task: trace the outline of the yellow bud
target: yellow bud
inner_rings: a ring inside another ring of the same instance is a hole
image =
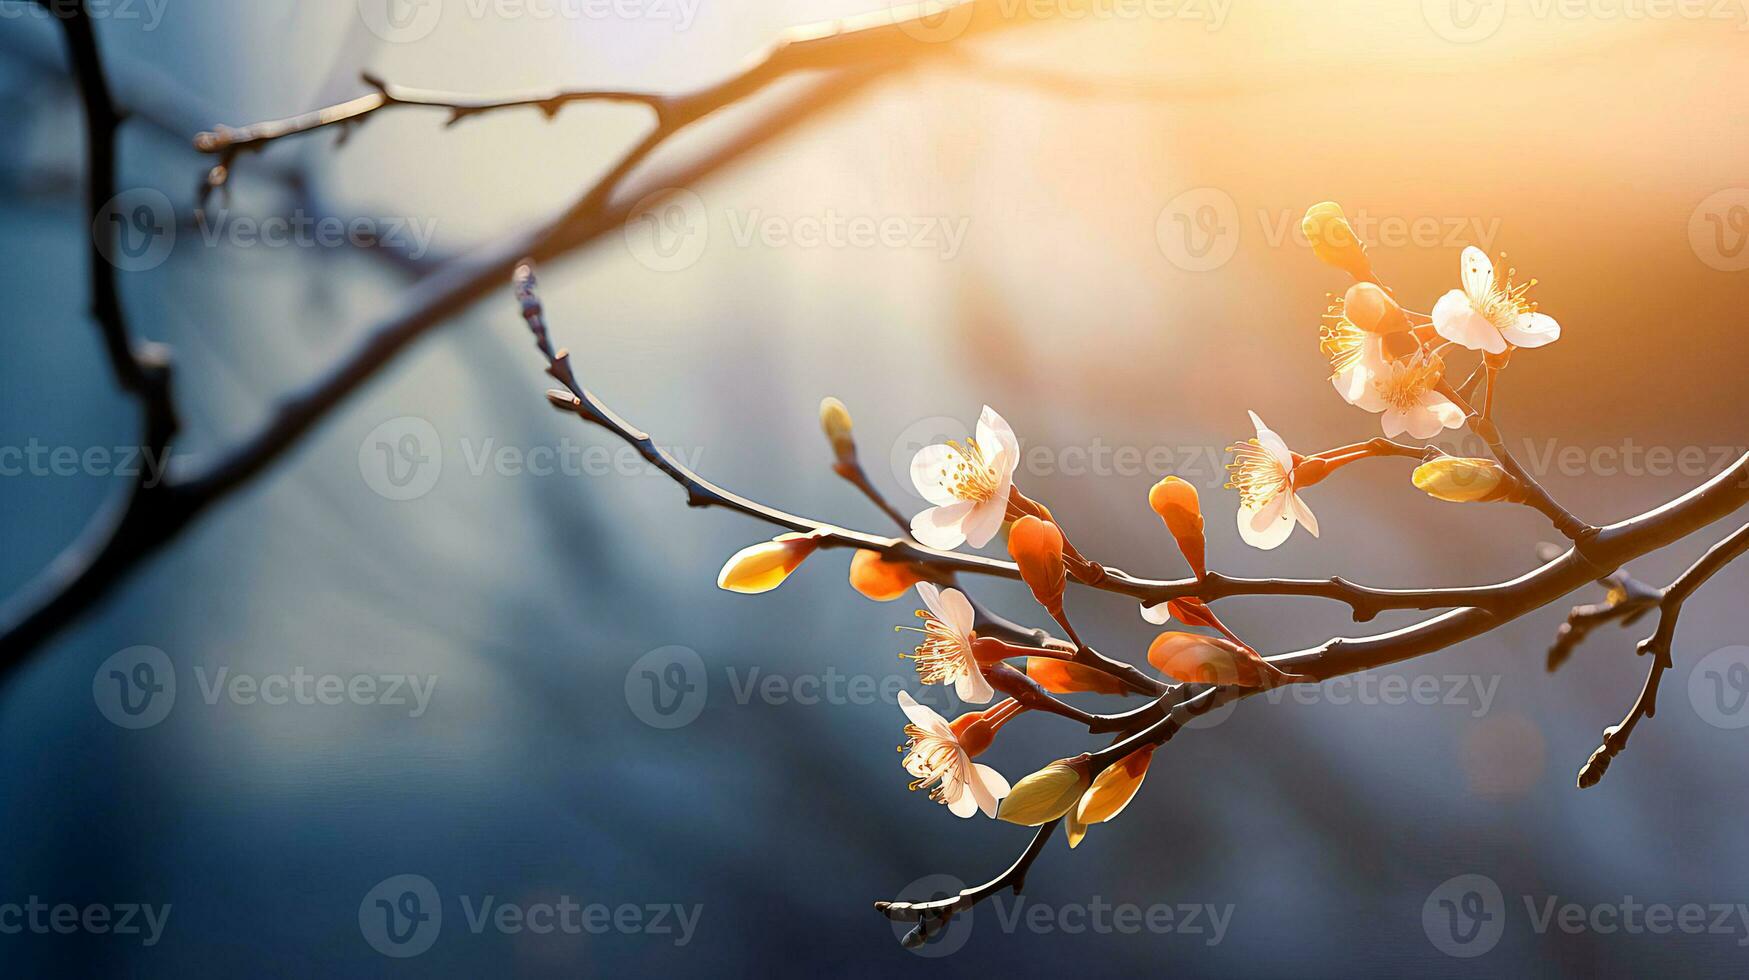
[[[1075,816],[1078,820],[1088,824],[1105,822],[1114,818],[1124,810],[1137,793],[1146,774],[1155,748],[1150,746],[1138,750],[1102,771],[1078,803]]]
[[[775,590],[818,546],[817,534],[798,534],[792,533],[740,550],[727,561],[719,573],[717,585],[724,590],[746,594],[757,594]]]
[[[1437,499],[1457,503],[1486,501],[1498,499],[1509,485],[1509,476],[1501,465],[1491,460],[1478,458],[1440,457],[1416,467],[1412,478],[1415,486]]]
[[[820,420],[822,428],[829,440],[837,457],[840,462],[849,462],[855,460],[856,452],[852,433],[853,425],[851,416],[846,406],[836,397],[828,397],[822,400],[820,407]]]
[[[1090,782],[1088,757],[1084,755],[1071,760],[1059,760],[1024,778],[1013,786],[1008,796],[1001,801],[998,817],[1005,821],[1028,826],[1038,826],[1064,816],[1076,805]]]
[[[1302,231],[1311,245],[1314,255],[1322,262],[1344,270],[1358,280],[1372,280],[1374,275],[1361,243],[1338,203],[1327,201],[1311,206],[1302,221]]]

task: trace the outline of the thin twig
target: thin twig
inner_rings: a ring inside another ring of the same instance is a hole
[[[1652,661],[1642,688],[1623,721],[1604,730],[1602,742],[1578,773],[1577,784],[1581,789],[1594,786],[1603,778],[1611,762],[1624,748],[1641,719],[1655,716],[1657,696],[1664,673],[1673,665],[1673,643],[1678,620],[1683,604],[1700,586],[1732,561],[1749,550],[1749,525],[1745,525],[1716,544],[1658,595],[1659,620],[1655,632],[1637,645],[1636,652],[1641,655],[1651,654]]]

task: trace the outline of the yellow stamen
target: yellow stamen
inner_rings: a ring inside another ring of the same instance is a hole
[[[1539,305],[1527,295],[1529,290],[1537,284],[1536,278],[1515,285],[1513,278],[1518,271],[1508,265],[1504,273],[1498,273],[1484,296],[1471,298],[1475,310],[1499,330],[1515,325],[1522,316],[1536,311]],[[1503,252],[1500,257],[1503,266],[1507,258]]]
[[[1331,365],[1333,379],[1347,371],[1360,361],[1363,355],[1363,345],[1370,335],[1356,325],[1346,314],[1344,300],[1340,297],[1335,297],[1323,316],[1320,331],[1320,348]]]
[[[1234,460],[1226,466],[1231,475],[1225,488],[1239,491],[1242,507],[1260,508],[1289,486],[1289,475],[1277,459],[1254,438],[1243,443],[1228,446],[1228,451],[1234,454]]]
[[[947,446],[954,451],[957,461],[943,467],[939,478],[942,485],[959,500],[983,503],[994,499],[1000,487],[1000,479],[993,466],[987,461],[983,451],[974,438],[968,438],[963,446],[955,441],[948,441]]]
[[[950,627],[924,610],[917,610],[916,615],[925,621],[921,629],[913,627],[899,627],[924,634],[925,639],[909,654],[899,654],[902,658],[913,659],[921,681],[926,684],[952,683],[969,672],[973,657],[969,643]]]
[[[1421,354],[1404,363],[1395,364],[1390,371],[1381,374],[1373,379],[1375,390],[1391,409],[1408,410],[1421,406],[1422,398],[1443,378],[1443,362],[1437,355]]]

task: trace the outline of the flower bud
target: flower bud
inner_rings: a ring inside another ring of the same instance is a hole
[[[1090,783],[1090,766],[1088,756],[1084,754],[1074,759],[1059,760],[1015,783],[1008,796],[1002,800],[998,815],[999,819],[1026,826],[1038,826],[1064,816],[1075,806]]]
[[[822,428],[829,440],[839,463],[852,463],[857,455],[852,434],[853,425],[851,416],[843,402],[834,397],[828,397],[822,400],[820,407],[820,420]]]
[[[1493,460],[1478,458],[1463,458],[1444,456],[1417,466],[1412,478],[1415,486],[1437,499],[1458,503],[1497,500],[1511,487],[1511,479],[1502,466]]]
[[[852,558],[848,581],[856,591],[873,600],[883,602],[894,600],[905,594],[917,583],[926,579],[917,566],[909,562],[888,560],[881,552],[859,548]]]
[[[1048,657],[1031,656],[1026,660],[1025,674],[1049,692],[1060,694],[1087,692],[1116,695],[1128,693],[1128,688],[1121,682],[1107,673],[1080,664]]]
[[[1064,559],[1064,538],[1055,523],[1027,514],[1014,523],[1009,530],[1008,548],[1018,567],[1021,576],[1038,602],[1054,615],[1060,615],[1066,583],[1066,569]]]
[[[775,590],[818,546],[818,533],[805,534],[791,533],[739,551],[728,560],[719,573],[717,585],[724,590],[746,594],[757,594]]]
[[[1345,271],[1358,280],[1372,280],[1374,275],[1362,245],[1339,205],[1333,202],[1323,202],[1310,207],[1302,221],[1302,232],[1310,243],[1314,254],[1320,261]]]
[[[1151,508],[1161,517],[1198,579],[1206,576],[1206,549],[1203,517],[1201,513],[1198,494],[1194,486],[1179,477],[1170,476],[1163,479],[1150,489],[1148,497]]]
[[[1410,325],[1400,305],[1381,287],[1371,282],[1358,282],[1349,288],[1344,295],[1344,311],[1349,320],[1359,329],[1376,334],[1390,334],[1410,330]]]
[[[1117,817],[1137,793],[1150,765],[1154,750],[1154,746],[1147,746],[1134,752],[1108,767],[1093,781],[1089,790],[1078,803],[1076,814],[1078,819],[1085,824],[1103,823]]]

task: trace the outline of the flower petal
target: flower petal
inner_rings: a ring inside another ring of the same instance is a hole
[[[974,660],[970,672],[963,675],[955,682],[956,693],[961,701],[970,704],[988,704],[994,697],[994,691]]]
[[[1169,602],[1163,601],[1152,606],[1144,604],[1140,608],[1141,616],[1146,621],[1155,625],[1163,625],[1170,621]]]
[[[1285,470],[1291,470],[1294,464],[1291,452],[1282,437],[1266,426],[1256,412],[1248,412],[1256,431],[1256,437],[1260,446],[1270,453]]]
[[[908,692],[900,691],[897,700],[899,705],[911,723],[924,730],[934,733],[945,727],[951,737],[951,727],[943,717],[927,706],[918,703]]]
[[[1454,290],[1444,295],[1436,304],[1432,312],[1432,322],[1437,333],[1445,339],[1471,350],[1480,350],[1490,353],[1502,353],[1505,349],[1506,343],[1499,330],[1475,309],[1470,298],[1460,291]]]
[[[1495,279],[1493,265],[1485,252],[1473,245],[1465,247],[1460,256],[1460,274],[1464,292],[1475,302],[1479,303],[1487,297],[1494,287]]]
[[[1249,545],[1264,550],[1272,550],[1284,542],[1290,535],[1295,525],[1293,520],[1276,519],[1260,529],[1256,524],[1256,519],[1259,513],[1258,509],[1241,506],[1238,512],[1238,529],[1242,539]]]
[[[1316,519],[1311,510],[1297,493],[1283,494],[1289,497],[1289,506],[1295,520],[1309,531],[1313,537],[1319,537],[1319,527]]]
[[[1008,496],[1005,485],[1003,490],[992,500],[976,504],[968,513],[962,524],[961,530],[967,543],[974,548],[986,546],[1000,529],[1006,515]]]
[[[969,642],[975,619],[974,609],[966,596],[957,589],[948,588],[939,592],[938,599],[938,617],[958,634]]]
[[[912,535],[922,544],[928,547],[946,551],[954,550],[966,541],[966,536],[962,528],[967,516],[971,514],[974,504],[969,501],[958,501],[949,505],[929,508],[914,516],[911,522]]]
[[[1561,330],[1557,322],[1550,316],[1540,313],[1529,313],[1520,316],[1516,323],[1502,330],[1505,339],[1516,346],[1526,348],[1542,347],[1559,339]]]
[[[1003,457],[998,472],[1011,476],[1020,461],[1020,454],[1017,437],[1009,424],[993,409],[986,405],[982,410],[976,428],[977,441],[987,454],[987,458],[994,462],[997,452]]]

